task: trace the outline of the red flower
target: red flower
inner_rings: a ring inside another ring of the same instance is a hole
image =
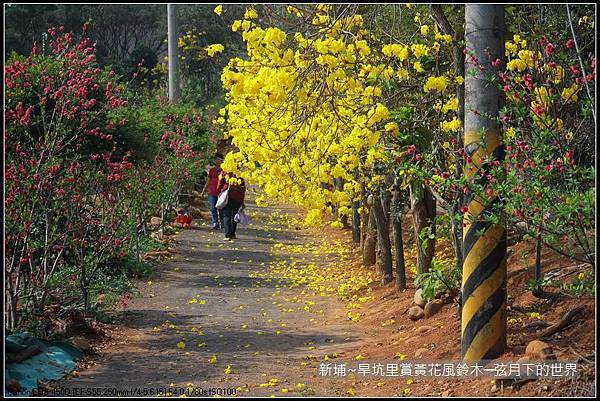
[[[565,44],[566,47],[570,49],[574,47],[575,43],[573,39],[569,39]]]
[[[526,87],[530,90],[534,89],[533,88],[533,78],[531,74],[527,74],[523,77]]]
[[[534,111],[535,114],[540,115],[544,114],[545,110],[541,105],[539,105],[535,107],[533,111]]]

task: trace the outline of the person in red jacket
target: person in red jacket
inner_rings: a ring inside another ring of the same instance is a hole
[[[219,181],[217,188],[217,192],[220,194],[225,190],[229,189],[227,205],[222,210],[225,236],[225,240],[229,241],[236,238],[236,230],[237,224],[234,219],[235,214],[238,212],[239,208],[244,206],[244,201],[246,188],[243,179],[237,177],[231,173],[222,172]],[[229,184],[226,180],[229,179],[234,178],[240,181],[239,183],[233,183]]]
[[[208,193],[208,200],[212,217],[212,229],[214,230],[223,227],[223,219],[222,212],[216,208],[216,203],[218,199],[219,192],[217,190],[218,184],[222,170],[220,166],[223,159],[222,154],[217,154],[215,158],[215,166],[209,169],[208,174],[208,178],[200,196],[204,196],[205,193]]]

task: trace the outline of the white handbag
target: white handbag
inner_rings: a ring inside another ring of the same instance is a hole
[[[249,222],[249,217],[245,214],[244,209],[245,208],[240,208],[239,210],[234,217],[234,221],[242,225],[247,225]]]
[[[227,203],[228,203],[228,199],[229,187],[228,189],[222,192],[219,196],[215,206],[217,209],[221,210],[226,207]]]

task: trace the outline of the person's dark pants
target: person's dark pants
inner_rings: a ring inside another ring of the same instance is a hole
[[[230,238],[234,237],[235,235],[237,224],[234,220],[234,216],[238,211],[241,205],[242,204],[231,199],[229,199],[226,207],[222,209],[225,237]]]
[[[223,219],[222,212],[217,209],[216,207],[216,203],[218,199],[218,197],[213,195],[208,194],[208,200],[210,207],[212,218],[212,224],[215,225],[219,225],[219,222],[221,227],[223,226]]]

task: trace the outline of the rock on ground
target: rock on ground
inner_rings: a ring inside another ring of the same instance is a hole
[[[538,340],[533,340],[527,345],[525,353],[534,360],[542,360],[557,359],[550,345],[542,341]]]
[[[408,309],[408,315],[411,320],[416,320],[420,319],[424,316],[424,312],[422,308],[418,306],[414,306]]]
[[[414,300],[415,304],[422,308],[425,307],[425,306],[427,302],[422,296],[422,289],[417,289],[417,290],[414,295]]]
[[[430,317],[434,315],[442,309],[443,303],[441,300],[434,300],[430,302],[428,302],[425,306],[424,311],[424,315],[426,318]]]

